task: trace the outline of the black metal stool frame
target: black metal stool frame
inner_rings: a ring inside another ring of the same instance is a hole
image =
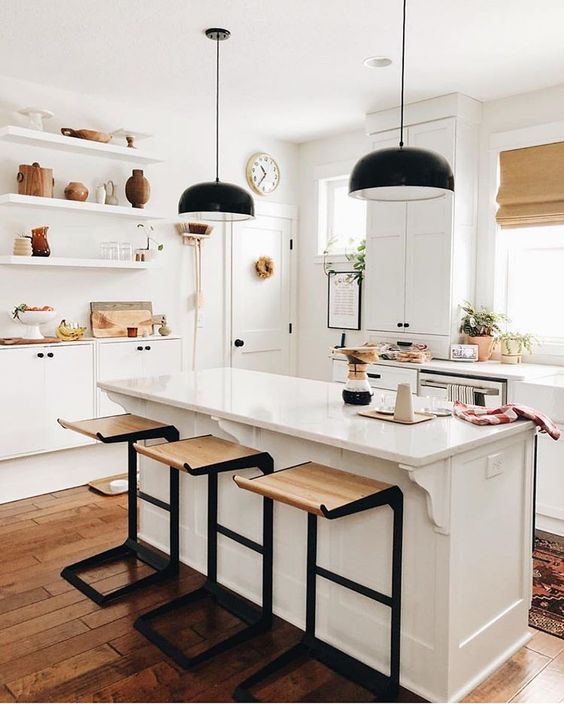
[[[137,454],[133,446],[136,441],[164,438],[170,443],[179,439],[178,430],[173,426],[164,426],[154,429],[107,437],[97,432],[97,438],[105,444],[128,443],[128,536],[123,544],[84,559],[65,567],[60,574],[63,578],[101,607],[136,590],[177,574],[179,567],[179,477],[176,471],[170,470],[169,497],[168,503],[138,490],[137,483]],[[112,561],[132,556],[151,567],[156,572],[105,594],[99,591],[80,577],[78,573],[85,570]],[[170,550],[168,558],[164,557],[138,542],[137,507],[137,497],[170,513]]]
[[[185,463],[185,470],[192,476],[208,476],[207,555],[207,574],[205,583],[199,588],[138,617],[134,624],[136,629],[184,669],[189,669],[270,628],[272,624],[273,557],[273,500],[263,498],[263,540],[262,545],[218,523],[218,475],[223,472],[257,468],[264,474],[271,474],[274,470],[272,457],[267,453],[259,453],[248,457],[219,463],[195,469]],[[242,630],[194,656],[189,656],[171,641],[156,630],[151,623],[158,617],[205,598],[211,598],[222,607],[247,624]],[[220,534],[262,555],[262,608],[256,608],[222,586],[217,580],[218,534]]]
[[[252,688],[303,655],[322,663],[341,675],[376,694],[385,696],[384,701],[390,701],[397,698],[399,690],[401,608],[402,551],[403,535],[403,494],[399,487],[394,486],[333,510],[329,510],[322,504],[320,508],[324,518],[332,520],[385,505],[389,505],[393,512],[392,579],[391,597],[317,565],[317,515],[308,511],[306,575],[306,627],[302,641],[262,668],[238,685],[233,694],[236,701],[245,702],[260,702],[251,692]],[[391,608],[390,673],[387,677],[383,674],[316,637],[316,576],[322,577]]]

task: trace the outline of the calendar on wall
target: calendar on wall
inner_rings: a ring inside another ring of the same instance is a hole
[[[330,272],[328,276],[328,328],[339,329],[359,330],[361,326],[361,284],[355,276],[356,272],[350,271],[346,272]]]

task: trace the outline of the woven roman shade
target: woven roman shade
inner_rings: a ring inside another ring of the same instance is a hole
[[[500,152],[500,184],[497,196],[498,209],[496,219],[501,228],[508,228],[552,224],[564,224],[564,141],[543,145]]]

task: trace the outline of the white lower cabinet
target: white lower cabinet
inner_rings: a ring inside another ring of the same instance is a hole
[[[3,396],[2,410],[0,410],[0,458],[85,444],[89,442],[82,436],[64,431],[56,422],[58,417],[87,418],[95,415],[94,392],[94,345],[50,345],[42,347],[24,347],[0,350],[0,376],[2,380]]]
[[[111,341],[99,343],[98,379],[102,381],[144,376],[155,376],[180,372],[182,368],[182,341],[178,339],[146,340],[140,338],[130,341]],[[98,416],[106,416],[123,412],[122,408],[110,400],[104,392],[99,391],[98,404]]]

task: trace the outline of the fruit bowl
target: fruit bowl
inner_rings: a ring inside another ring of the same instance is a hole
[[[44,339],[39,327],[49,322],[55,318],[57,314],[55,310],[50,310],[46,311],[19,311],[17,318],[26,328],[22,337],[29,339],[39,340]]]

